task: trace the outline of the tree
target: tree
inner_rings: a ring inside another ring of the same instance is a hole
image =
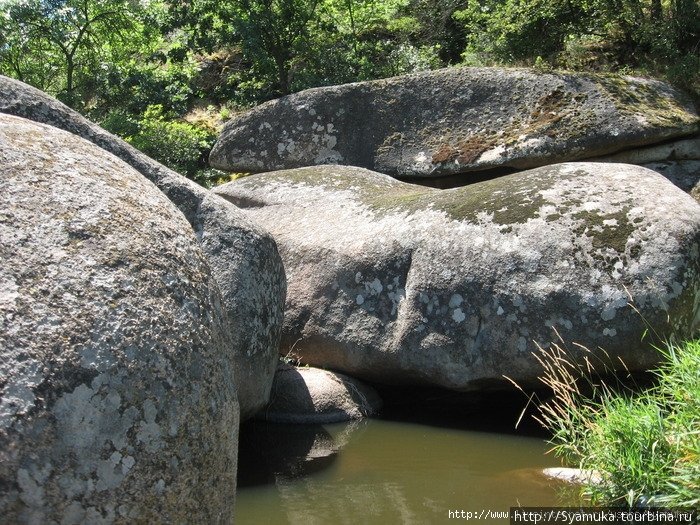
[[[414,40],[417,45],[430,45],[437,46],[440,59],[444,64],[458,64],[461,60],[461,55],[466,45],[466,33],[455,18],[455,14],[467,8],[468,0],[411,0],[405,10],[414,20]]]
[[[138,9],[138,4],[123,0],[11,0],[3,5],[1,17],[4,40],[0,49],[0,70],[17,78],[57,95],[71,106],[79,106],[83,101],[79,100],[78,93],[81,82],[93,77],[101,62],[125,44],[127,31],[133,30],[135,21],[134,10]]]
[[[415,52],[410,40],[417,27],[417,20],[402,13],[408,4],[408,0],[326,0],[323,5],[324,20],[318,20],[319,24],[325,22],[331,26],[324,39],[317,44],[319,49],[316,54],[325,67],[328,83],[337,83],[378,78],[398,74],[410,69],[410,64],[399,64],[404,60],[410,63],[411,52]]]
[[[254,61],[263,65],[267,62],[274,66],[279,93],[286,96],[291,90],[289,74],[292,59],[300,53],[300,49],[309,38],[309,23],[314,19],[320,0],[239,0],[233,3],[234,10],[225,17],[239,33],[244,51]]]

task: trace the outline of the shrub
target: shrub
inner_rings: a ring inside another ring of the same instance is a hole
[[[198,126],[185,121],[177,120],[170,120],[165,117],[162,106],[158,105],[153,105],[148,107],[138,124],[138,131],[134,134],[125,136],[126,140],[142,152],[172,169],[206,186],[213,175],[204,170],[207,166],[207,157],[216,138],[216,131],[204,126]]]
[[[595,379],[593,368],[576,366],[561,347],[555,346],[541,351],[538,357],[545,370],[541,380],[555,393],[553,399],[540,405],[539,421],[552,432],[552,443],[556,454],[584,469],[596,471],[602,479],[585,487],[585,494],[598,504],[657,505],[691,507],[700,504],[700,339],[679,345],[669,344],[663,351],[666,361],[655,373],[658,380],[654,386],[636,394],[618,384],[615,389]],[[584,394],[580,381],[581,377],[591,393]]]

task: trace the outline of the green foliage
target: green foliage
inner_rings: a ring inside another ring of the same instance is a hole
[[[162,54],[154,53],[150,57],[157,56],[152,60],[146,60],[143,52],[126,61],[108,65],[99,86],[95,86],[90,113],[95,118],[100,119],[102,114],[116,107],[133,115],[143,114],[148,106],[161,105],[165,111],[181,115],[187,111],[195,97],[193,81],[197,73],[197,66],[193,59],[188,58],[179,62],[173,62]],[[169,49],[165,44],[162,49]]]
[[[634,69],[659,73],[684,86],[698,91],[700,76],[698,61],[700,54],[700,4],[694,0],[538,0],[530,2],[515,0],[482,0],[468,4],[466,8],[455,12],[454,17],[468,36],[466,50],[466,57],[482,57],[482,62],[532,65],[539,56],[541,64],[546,61],[553,67],[584,70],[609,70]]]
[[[469,36],[468,44],[471,50],[491,53],[500,60],[508,62],[524,61],[539,56],[545,57],[561,49],[565,38],[571,31],[573,26],[579,22],[583,13],[576,1],[552,0],[538,0],[531,2],[522,2],[515,0],[501,2],[496,0],[469,4],[468,8],[456,13],[456,18],[461,21]]]
[[[461,44],[445,36],[430,38],[431,30],[423,27],[421,20],[429,20],[425,5],[446,5],[440,24],[452,27],[451,7],[455,0],[442,0],[434,4],[419,0],[230,0],[219,2],[208,0],[193,0],[189,14],[172,21],[169,27],[177,27],[194,43],[191,48],[200,50],[208,65],[214,66],[211,60],[228,63],[224,79],[208,83],[216,85],[216,99],[234,101],[241,107],[310,87],[371,79],[442,66],[446,63],[441,57],[446,49],[461,49]],[[208,31],[206,42],[196,36]],[[204,18],[191,13],[209,13]]]
[[[0,72],[10,75],[57,95],[68,104],[75,107],[83,107],[88,101],[90,88],[105,64],[118,60],[136,32],[136,14],[140,4],[121,0],[9,0],[0,6],[0,25],[3,41],[0,47]]]
[[[637,394],[623,388],[622,392],[617,392],[592,377],[590,371],[575,366],[559,346],[541,353],[541,361],[545,369],[543,380],[554,392],[554,399],[541,406],[541,420],[553,433],[554,450],[559,455],[601,475],[601,481],[587,485],[586,492],[597,504],[649,504],[692,507],[700,504],[700,339],[677,346],[670,343],[664,351],[666,362],[655,372],[659,379],[655,386]],[[593,394],[583,394],[576,383],[580,376],[586,377]]]
[[[218,174],[204,174],[206,151],[214,133],[206,127],[185,122],[183,118],[193,107],[212,104],[236,111],[291,92],[317,86],[375,79],[460,63],[464,65],[531,65],[544,72],[556,68],[588,70],[620,70],[660,74],[700,95],[700,8],[696,0],[511,0],[219,0],[189,0],[183,3],[163,0],[0,0],[0,73],[22,80],[53,95],[190,176],[211,182]],[[166,154],[165,141],[174,147]],[[152,107],[163,108],[157,117]]]
[[[206,167],[207,156],[217,136],[216,130],[205,126],[197,126],[185,121],[169,119],[165,116],[162,105],[153,105],[148,107],[141,119],[137,121],[123,112],[114,111],[101,124],[107,129],[122,136],[135,147],[152,158],[205,186],[210,186],[212,182],[222,177],[222,173]]]
[[[132,115],[121,109],[111,110],[100,122],[100,125],[105,129],[121,137],[129,137],[138,134],[140,129],[139,120]]]
[[[639,503],[641,498],[664,494],[666,481],[672,474],[673,463],[670,446],[666,438],[663,418],[661,410],[652,396],[646,395],[634,398],[612,396],[604,398],[600,403],[595,425],[588,433],[586,446],[589,452],[584,461],[587,467],[604,472],[604,483],[594,491],[596,499],[604,499],[619,503],[623,496],[627,499],[629,504]]]
[[[410,22],[410,40],[413,46],[420,49],[425,48],[434,49],[440,65],[449,65],[461,63],[461,56],[467,43],[467,34],[456,18],[456,13],[466,9],[470,3],[466,0],[410,0],[402,11],[406,21]]]

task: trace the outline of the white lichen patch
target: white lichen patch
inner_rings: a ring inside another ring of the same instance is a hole
[[[53,413],[56,418],[58,428],[65,447],[78,450],[98,450],[108,442],[116,449],[121,451],[126,445],[128,440],[127,434],[137,420],[137,410],[133,407],[121,411],[121,396],[116,392],[99,392],[82,383],[72,392],[65,394],[59,398],[53,408]],[[112,381],[107,380],[107,385]]]
[[[676,239],[662,232],[672,217],[662,220],[655,192],[639,189],[659,183],[639,167],[570,164],[540,170],[525,184],[518,184],[516,176],[504,177],[501,189],[494,180],[470,210],[463,209],[480,184],[445,191],[427,190],[415,200],[416,189],[354,168],[323,168],[323,182],[316,185],[300,176],[304,172],[289,172],[290,185],[283,175],[241,189],[267,204],[248,210],[251,216],[273,230],[288,255],[290,291],[316,304],[318,317],[310,320],[291,309],[291,319],[304,320],[304,334],[321,333],[336,345],[327,354],[346,352],[364,373],[390,359],[395,367],[443,385],[448,382],[441,373],[449,367],[450,386],[465,387],[473,377],[501,377],[495,370],[508,365],[492,356],[521,356],[534,375],[534,367],[525,356],[532,340],[544,344],[554,339],[553,327],[560,333],[594,348],[612,342],[616,345],[638,328],[627,300],[653,307],[654,302],[687,293],[688,284],[673,276],[681,272],[681,265],[674,267],[664,246],[675,246]],[[403,289],[395,318],[378,315],[380,301],[395,300],[397,291]],[[340,267],[345,273],[335,294],[323,296],[315,280],[323,281],[326,291],[338,277]],[[391,272],[377,268],[396,268],[399,260],[404,267],[396,283]],[[415,355],[415,347],[429,349],[430,364]],[[330,326],[345,326],[342,336],[333,336]],[[641,352],[638,361],[651,362],[650,353]],[[653,274],[664,283],[658,286],[647,278]],[[333,316],[342,311],[344,322]]]
[[[529,151],[536,150],[548,142],[551,142],[552,138],[545,136],[519,136],[518,139],[517,147],[522,150]]]
[[[456,308],[460,306],[463,302],[464,301],[463,297],[459,294],[453,294],[450,298],[448,303],[450,308]]]
[[[289,138],[283,142],[277,143],[277,155],[281,157],[286,155],[290,155],[290,156],[294,154],[296,149],[296,144],[294,140]]]
[[[37,471],[31,472],[23,467],[17,470],[16,481],[20,491],[20,498],[29,508],[40,508],[44,506],[45,492],[43,488],[43,483],[45,480],[45,476],[36,476]]]
[[[373,295],[377,295],[381,294],[383,290],[383,286],[378,278],[375,278],[374,280],[367,284],[367,287],[372,291]]]
[[[80,356],[80,364],[83,368],[94,369],[100,372],[105,372],[111,367],[115,365],[116,361],[112,352],[107,348],[94,344],[89,344],[79,348],[78,353]]]
[[[412,157],[408,157],[408,161],[403,168],[407,174],[419,174],[429,172],[434,169],[434,164],[430,155],[425,151],[420,151]]]
[[[156,422],[157,409],[154,403],[150,398],[143,402],[143,414],[144,420],[140,422],[139,429],[136,436],[139,441],[144,444],[148,451],[154,453],[158,451],[163,445],[161,428]]]
[[[17,416],[25,415],[35,406],[36,398],[33,391],[44,379],[44,368],[41,362],[35,359],[28,358],[13,364],[12,374],[9,373],[11,364],[9,360],[0,364],[0,371],[3,377],[9,378],[1,391],[0,406],[0,429],[4,430],[10,427]]]
[[[324,124],[317,122],[312,122],[311,127],[312,133],[310,137],[310,142],[304,149],[300,148],[297,155],[292,156],[293,159],[304,158],[310,155],[314,156],[314,164],[335,164],[340,163],[344,160],[342,154],[335,149],[338,143],[336,134],[338,130],[332,122]]]
[[[337,151],[330,148],[321,148],[318,153],[314,159],[314,162],[318,164],[339,164],[343,162],[343,156]]]
[[[478,157],[477,162],[480,163],[491,163],[499,161],[502,157],[507,151],[507,149],[504,145],[500,145],[496,147],[488,150],[484,152]]]
[[[457,308],[453,310],[451,318],[457,323],[461,323],[466,319],[466,315],[464,313],[461,308]]]
[[[401,276],[384,275],[379,277],[364,279],[362,272],[357,272],[352,280],[356,284],[361,286],[361,292],[356,295],[354,301],[358,306],[362,306],[371,312],[376,312],[380,304],[388,300],[391,307],[389,314],[390,318],[395,315],[401,302],[405,297],[405,291],[401,284]]]

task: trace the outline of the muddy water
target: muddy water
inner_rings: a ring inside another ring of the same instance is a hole
[[[482,422],[475,425],[448,425],[429,417],[415,417],[413,422],[402,416],[396,420],[369,420],[356,424],[340,424],[311,427],[299,427],[258,423],[247,424],[242,433],[241,463],[236,511],[238,524],[337,524],[446,523],[458,521],[477,523],[509,523],[497,514],[515,506],[561,506],[578,502],[573,491],[542,477],[538,472],[546,466],[559,466],[559,461],[546,453],[548,446],[543,437],[504,432],[500,426]],[[469,512],[481,519],[465,520]]]

